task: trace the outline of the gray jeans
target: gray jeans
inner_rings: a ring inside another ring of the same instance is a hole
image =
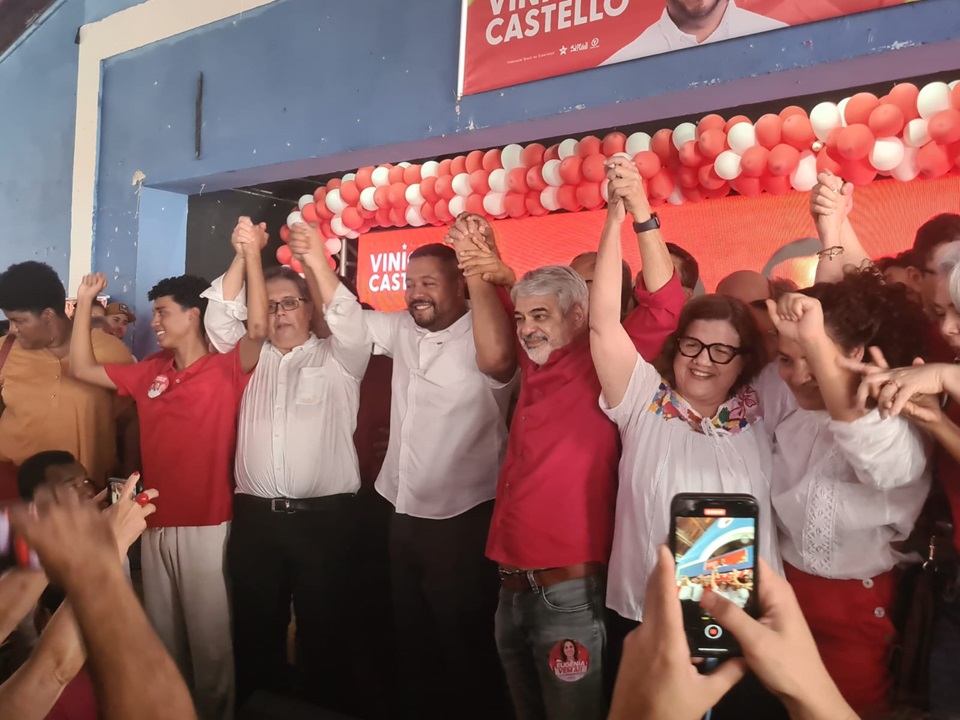
[[[606,645],[605,602],[605,583],[599,576],[570,580],[532,592],[513,592],[501,589],[496,619],[496,636],[497,646],[518,720],[604,720],[608,710],[603,678],[603,657]]]

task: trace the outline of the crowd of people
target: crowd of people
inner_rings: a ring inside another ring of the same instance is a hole
[[[853,187],[825,172],[811,194],[810,212],[822,245],[815,283],[807,289],[744,270],[724,278],[714,294],[700,294],[697,260],[680,246],[666,243],[634,164],[616,157],[607,163],[610,200],[597,252],[516,276],[499,253],[493,228],[482,216],[461,215],[442,243],[417,248],[406,263],[406,312],[383,313],[364,306],[331,266],[316,228],[295,224],[288,242],[304,273],[261,264],[268,229],[243,216],[232,233],[233,261],[213,283],[189,275],[163,280],[148,293],[159,352],[136,362],[120,339],[134,314],[117,303],[112,335],[93,327],[105,276],[84,277],[71,320],[62,283],[50,267],[31,261],[0,274],[0,307],[12,326],[0,349],[0,490],[7,499],[43,500],[44,512],[17,516],[45,571],[16,569],[27,584],[2,630],[10,631],[33,607],[49,579],[65,589],[66,606],[44,598],[33,659],[57,623],[86,642],[97,701],[110,708],[105,668],[79,610],[99,576],[60,559],[29,524],[84,518],[76,532],[94,527],[96,496],[110,477],[140,471],[147,488],[141,550],[143,608],[180,678],[202,720],[238,717],[267,698],[289,698],[350,717],[560,720],[727,717],[883,718],[896,709],[904,665],[891,663],[908,630],[895,620],[917,577],[904,569],[924,560],[938,568],[936,628],[923,652],[922,694],[937,718],[960,717],[960,606],[954,550],[960,543],[960,215],[941,214],[919,228],[913,249],[872,264],[850,221]],[[758,500],[757,572],[719,570],[677,583],[666,541],[671,498],[680,492],[747,493]],[[700,604],[739,640],[745,656],[717,666],[692,665],[677,597]],[[632,222],[643,264],[636,278],[621,257],[621,227]],[[758,594],[761,623],[742,612],[751,591]],[[16,717],[44,717],[67,683],[58,683],[43,710]],[[76,652],[68,678],[84,666]],[[115,504],[96,528],[109,527]]]

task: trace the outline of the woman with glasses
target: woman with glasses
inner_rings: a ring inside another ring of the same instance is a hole
[[[792,584],[828,670],[849,704],[865,719],[885,714],[891,683],[888,664],[895,634],[890,615],[896,589],[895,568],[902,560],[893,544],[907,538],[928,494],[930,480],[925,444],[919,430],[902,417],[883,420],[877,410],[862,410],[857,401],[858,373],[840,366],[843,358],[859,362],[876,347],[893,366],[909,365],[922,352],[925,323],[920,307],[909,301],[904,286],[885,284],[879,272],[872,268],[847,274],[837,283],[819,283],[801,293],[791,293],[770,304],[770,313],[779,333],[778,371],[771,367],[757,383],[764,406],[764,421],[774,438],[772,500],[780,530],[780,545],[787,578]]]

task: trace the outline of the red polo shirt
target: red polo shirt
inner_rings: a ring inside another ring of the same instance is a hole
[[[561,349],[553,351],[545,364],[537,367],[521,348],[518,353],[521,370],[521,390],[510,432],[506,458],[499,479],[494,511],[486,554],[497,563],[530,569],[568,566],[584,562],[608,562],[613,532],[620,452],[618,428],[599,410],[600,385],[590,354],[588,334]],[[655,294],[637,288],[638,307],[623,323],[644,359],[653,359],[659,352],[666,336],[674,330],[685,299],[677,275]]]
[[[241,397],[250,377],[240,366],[239,345],[228,354],[210,353],[179,373],[175,368],[173,352],[160,352],[132,365],[106,365],[105,369],[121,395],[131,396],[136,402],[140,426],[143,479],[145,486],[158,489],[157,511],[147,519],[149,527],[182,527],[218,525],[231,519],[237,424]]]

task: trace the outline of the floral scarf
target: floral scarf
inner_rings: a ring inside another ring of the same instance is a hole
[[[658,391],[648,409],[665,420],[679,420],[687,423],[692,430],[705,435],[704,421],[713,426],[716,430],[731,434],[736,434],[746,429],[759,418],[759,401],[757,393],[751,386],[746,386],[722,404],[714,417],[705,419],[698,413],[666,382],[661,382]]]

